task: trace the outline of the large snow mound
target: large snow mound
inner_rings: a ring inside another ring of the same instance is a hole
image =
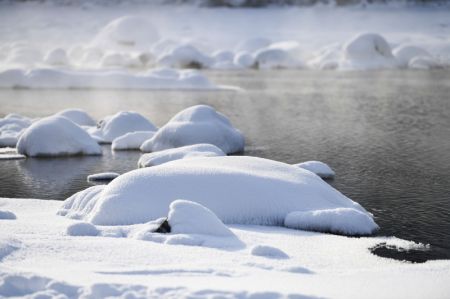
[[[131,132],[142,131],[155,131],[157,130],[156,126],[143,116],[137,112],[129,111],[123,111],[106,117],[99,122],[96,128],[89,129],[89,133],[95,138],[101,142],[106,143],[111,143],[117,138]]]
[[[59,116],[51,116],[42,119],[34,123],[24,131],[17,143],[17,150],[19,154],[23,154],[27,156],[55,156],[78,155],[97,155],[101,154],[101,148],[93,138],[80,127],[65,117]]]
[[[302,211],[289,213],[285,219],[285,226],[291,228],[316,231],[338,233],[348,235],[360,235],[369,234],[378,229],[378,225],[374,221],[370,215],[354,208],[336,208],[332,209],[328,209],[311,211]]]
[[[63,89],[77,88],[81,89],[85,88],[92,89],[96,88],[111,89],[204,89],[213,90],[221,88],[210,82],[205,76],[194,70],[172,70],[165,72],[152,69],[143,73],[135,73],[117,70],[68,70],[45,68],[35,68],[30,70],[18,69],[8,69],[0,72],[0,88],[33,88],[38,89],[42,88]]]
[[[65,201],[59,213],[74,218],[81,218],[94,224],[105,225],[116,225],[142,223],[161,218],[167,215],[170,203],[175,199],[180,198],[197,202],[211,210],[225,223],[276,225],[283,225],[287,214],[296,211],[311,211],[340,208],[353,208],[368,216],[367,221],[372,221],[365,209],[330,186],[316,175],[306,170],[283,163],[260,158],[244,156],[226,156],[178,160],[152,167],[135,170],[122,175],[101,189],[92,187],[77,193]],[[353,220],[345,218],[347,215],[336,214],[343,223]]]
[[[96,122],[88,113],[81,109],[66,109],[55,114],[61,116],[62,116],[67,118],[73,122],[80,126],[95,126]]]
[[[145,154],[141,156],[138,162],[138,167],[147,167],[154,166],[169,162],[174,160],[190,158],[201,157],[206,157],[225,156],[225,153],[219,148],[211,144],[197,144],[193,145],[190,145],[177,148],[169,149],[151,153]]]
[[[176,200],[170,204],[169,208],[168,221],[170,225],[172,233],[191,234],[201,234],[219,236],[233,236],[233,234],[213,212],[207,208],[195,202],[184,200]]]
[[[167,124],[160,128],[153,138],[143,144],[140,149],[144,152],[152,152],[189,145],[204,143],[212,144],[218,147],[226,154],[238,152],[244,150],[244,138],[241,132],[234,128],[228,118],[210,106],[204,105],[198,105],[187,108],[175,115]]]
[[[306,161],[308,162],[304,162],[293,165],[307,170],[308,170],[316,174],[322,178],[332,178],[335,176],[335,172],[331,169],[331,167],[324,163],[319,161]]]

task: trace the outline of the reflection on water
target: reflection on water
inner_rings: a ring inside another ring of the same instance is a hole
[[[391,235],[432,245],[434,257],[450,257],[450,100],[450,73],[442,70],[429,72],[413,71],[352,72],[278,71],[258,72],[208,72],[212,79],[221,84],[242,86],[245,92],[114,91],[60,90],[0,90],[0,115],[16,112],[31,116],[44,116],[69,107],[78,107],[88,111],[97,118],[123,110],[135,110],[150,118],[156,125],[162,125],[182,108],[201,103],[208,104],[225,113],[246,136],[247,144],[245,154],[268,158],[290,163],[312,160],[321,160],[331,165],[337,173],[336,179],[330,183],[349,197],[359,202],[375,215],[377,222],[381,227],[380,235]],[[134,151],[112,154],[108,146],[103,146],[103,157],[86,157],[0,161],[0,197],[28,197],[54,199],[64,199],[75,192],[88,186],[86,176],[91,173],[110,171],[121,173],[136,168],[140,153]]]

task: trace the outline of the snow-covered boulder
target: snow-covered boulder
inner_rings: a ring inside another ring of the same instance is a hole
[[[238,52],[244,52],[251,53],[256,52],[256,51],[267,47],[272,43],[269,39],[261,37],[254,37],[242,41],[236,46],[235,51]]]
[[[258,51],[254,54],[256,67],[260,69],[273,69],[292,68],[296,68],[302,65],[287,51],[282,49],[276,48],[266,48]]]
[[[212,54],[212,58],[214,59],[215,63],[224,62],[232,62],[234,58],[234,54],[232,51],[226,50],[221,50],[217,51]]]
[[[326,179],[328,178],[332,178],[335,176],[335,172],[331,169],[331,167],[324,163],[319,161],[306,161],[308,162],[304,162],[297,164],[293,165],[307,170],[308,170],[316,174],[322,178]]]
[[[70,236],[96,236],[100,233],[98,229],[93,225],[89,223],[83,222],[80,222],[69,225],[66,230],[66,234]]]
[[[289,213],[286,217],[284,223],[286,227],[297,229],[337,233],[347,235],[364,235],[369,234],[378,229],[378,226],[369,214],[360,210],[353,208],[332,208],[334,209],[329,209],[310,211],[300,211]]]
[[[69,59],[65,50],[61,48],[57,48],[48,52],[46,56],[44,58],[44,62],[49,65],[58,66],[64,66],[69,64]]]
[[[34,123],[24,131],[17,143],[17,150],[19,154],[23,154],[27,156],[52,156],[83,155],[97,155],[101,154],[101,149],[97,142],[89,136],[89,134],[73,122],[66,118],[61,116],[51,116],[42,119]]]
[[[255,60],[254,56],[247,52],[237,52],[235,56],[233,62],[236,66],[243,68],[250,68],[255,66]]]
[[[409,62],[408,67],[412,69],[429,70],[427,69],[437,68],[440,66],[439,65],[432,57],[420,56],[419,57],[415,57]]]
[[[339,68],[339,62],[342,56],[342,45],[337,43],[328,45],[320,49],[313,54],[311,59],[307,63],[310,67],[314,69],[325,70],[333,70]]]
[[[372,33],[364,33],[356,36],[346,43],[343,48],[344,56],[340,64],[341,69],[351,69],[362,70],[373,69],[394,68],[398,66],[398,62],[393,55],[389,44],[381,35]]]
[[[373,221],[370,215],[365,209],[342,194],[311,172],[288,164],[260,158],[244,156],[226,156],[178,160],[148,168],[143,168],[125,173],[105,186],[97,186],[78,192],[64,202],[59,214],[87,221],[97,225],[118,225],[143,223],[165,217],[168,213],[170,204],[176,197],[194,201],[208,208],[225,223],[272,225],[283,225],[288,214],[295,211],[309,212],[328,209],[347,208],[357,210],[368,216],[356,224],[350,223],[354,220],[346,214],[336,214],[336,218],[343,223],[356,228],[361,225],[364,234]]]
[[[233,234],[213,212],[207,208],[195,202],[184,200],[176,200],[169,205],[168,222],[171,228],[171,233],[180,234],[199,234],[219,236],[233,236]]]
[[[393,54],[396,58],[402,67],[407,67],[412,59],[416,58],[417,57],[431,57],[430,53],[429,53],[425,50],[419,47],[408,45],[403,45],[398,47],[393,50]]]
[[[66,109],[56,113],[56,115],[65,117],[80,126],[95,126],[96,122],[88,113],[81,109],[71,108],[73,109]]]
[[[169,149],[146,154],[141,156],[138,162],[138,167],[147,167],[159,165],[165,163],[176,160],[183,159],[201,157],[206,157],[225,156],[225,153],[219,148],[211,144],[196,144],[194,145],[190,145],[177,148]]]
[[[113,140],[111,148],[116,151],[121,150],[139,150],[142,144],[153,137],[155,133],[155,131],[137,131],[133,132],[130,132],[118,137]]]
[[[103,143],[112,143],[114,139],[115,139],[128,133],[138,131],[156,131],[157,129],[150,121],[140,114],[136,112],[129,112],[123,111],[110,116],[106,117],[99,122],[96,129],[89,130],[89,133],[96,139]]]
[[[0,119],[0,147],[15,147],[19,138],[25,129],[31,125],[32,121],[28,118],[15,114],[10,114]]]
[[[207,68],[213,64],[214,60],[209,56],[205,54],[198,49],[194,46],[189,44],[182,44],[184,45],[177,46],[169,51],[168,53],[164,54],[158,58],[157,63],[162,66],[168,67],[183,68]]]
[[[101,172],[103,173],[99,173],[88,175],[87,177],[87,181],[109,181],[114,179],[118,177],[120,174],[113,172]]]
[[[175,115],[167,124],[160,128],[153,138],[145,142],[141,147],[141,151],[146,152],[152,152],[189,145],[205,143],[212,144],[218,147],[226,154],[238,152],[244,150],[244,138],[240,131],[234,128],[228,118],[210,106],[204,105],[197,105],[188,108]]]

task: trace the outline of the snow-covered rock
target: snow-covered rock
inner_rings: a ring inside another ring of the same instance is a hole
[[[159,165],[165,163],[176,160],[183,159],[201,157],[206,157],[225,156],[226,154],[219,148],[211,144],[194,144],[196,145],[191,145],[170,149],[155,152],[142,155],[138,162],[138,167],[147,167]]]
[[[381,35],[372,33],[366,33],[355,36],[343,46],[343,59],[340,63],[340,68],[345,69],[365,70],[372,69],[394,68],[398,66],[398,62],[393,55],[389,44]]]
[[[113,172],[101,172],[103,173],[99,173],[88,175],[87,177],[87,181],[109,181],[114,179],[118,177],[120,174]]]
[[[167,124],[160,128],[153,138],[145,142],[141,147],[141,151],[146,152],[152,152],[189,145],[204,143],[212,144],[218,147],[227,154],[242,151],[244,148],[244,138],[240,131],[234,128],[229,120],[222,114],[211,107],[206,105],[198,105],[187,108],[175,115]]]
[[[339,62],[342,57],[342,46],[338,43],[333,43],[335,44],[328,45],[320,49],[314,53],[312,58],[308,61],[308,65],[313,69],[326,70],[333,70],[339,68]]]
[[[288,259],[289,257],[285,252],[278,248],[272,246],[264,245],[256,245],[251,249],[250,253],[255,256],[260,256],[268,258],[279,259]]]
[[[439,64],[431,57],[421,56],[416,57],[412,58],[408,65],[409,68],[413,69],[417,69],[426,70],[439,67]]]
[[[287,215],[284,223],[286,227],[297,229],[337,233],[347,235],[361,235],[370,234],[379,228],[378,226],[369,214],[360,210],[352,208],[332,208],[334,209],[329,209],[310,211],[302,211],[292,212]]]
[[[238,52],[235,56],[233,62],[235,65],[244,68],[250,68],[255,66],[255,57],[247,52]]]
[[[267,47],[272,43],[271,40],[263,37],[254,37],[241,41],[235,48],[236,52],[244,52],[251,53],[256,52],[256,51]]]
[[[430,53],[429,53],[425,50],[419,47],[408,45],[403,45],[398,47],[393,50],[393,54],[395,57],[399,62],[402,67],[407,67],[411,61],[413,59],[417,57],[431,57]]]
[[[8,211],[0,210],[0,220],[15,220],[17,218],[15,214],[12,212]],[[1,253],[0,255],[0,261],[1,259]]]
[[[61,116],[51,116],[37,121],[25,130],[18,141],[17,146],[17,150],[19,154],[23,154],[27,156],[55,156],[78,155],[82,154],[87,155],[97,155],[101,154],[101,149],[97,142],[93,139],[80,127],[73,122],[66,118]]]
[[[155,131],[133,131],[135,132],[130,132],[116,138],[112,141],[112,145],[111,148],[116,151],[119,150],[139,150],[142,144],[153,137],[155,133]]]
[[[166,67],[189,68],[207,68],[213,64],[214,60],[210,57],[202,52],[194,46],[189,44],[183,44],[176,47],[172,49],[167,53],[160,56],[157,61],[158,64]]]
[[[70,236],[96,236],[99,234],[99,230],[93,225],[89,223],[83,222],[78,222],[80,223],[75,223],[68,226],[66,230],[66,234]]]
[[[69,59],[65,50],[61,48],[57,48],[48,52],[46,56],[44,58],[44,62],[49,65],[58,66],[64,66],[69,64]]]
[[[302,65],[287,51],[282,49],[276,48],[265,48],[256,52],[254,56],[255,58],[255,63],[258,69],[273,69],[292,68],[296,68]]]
[[[31,125],[32,121],[28,118],[18,115],[14,114],[10,114],[0,119],[0,147],[15,147],[19,138],[25,129]]]
[[[61,116],[62,116],[67,118],[80,126],[95,126],[96,122],[88,113],[81,109],[71,108],[73,109],[65,109],[55,114]]]
[[[327,178],[332,178],[335,176],[335,172],[331,169],[331,167],[324,163],[319,161],[306,161],[308,162],[304,162],[297,164],[293,165],[307,170],[308,170],[316,174],[322,178],[326,179]]]
[[[342,194],[326,183],[316,175],[306,170],[283,163],[260,158],[244,156],[227,156],[178,160],[153,167],[139,169],[123,174],[106,186],[97,186],[78,192],[64,202],[59,214],[101,225],[117,225],[143,223],[164,217],[168,214],[170,202],[177,198],[195,201],[211,210],[225,223],[273,225],[283,225],[287,214],[296,211],[311,212],[319,210],[346,208],[357,210],[368,217],[357,218],[358,223],[352,223],[354,219],[345,214],[335,214],[335,218],[347,225],[356,229],[353,233],[366,233],[368,227],[376,228],[370,214],[365,209]],[[360,225],[362,230],[357,230]]]
[[[207,208],[195,202],[184,200],[176,200],[170,204],[169,208],[168,219],[171,229],[171,233],[180,234],[201,234],[217,236],[233,236],[233,234],[213,212]]]
[[[128,111],[123,111],[106,117],[99,122],[96,128],[89,129],[88,131],[94,138],[103,143],[112,143],[114,139],[124,135],[131,132],[142,131],[155,131],[158,129],[150,121],[140,114],[136,112]]]
[[[214,59],[215,63],[222,62],[232,62],[234,58],[234,54],[232,51],[226,50],[221,50],[217,51],[212,54],[212,58]]]

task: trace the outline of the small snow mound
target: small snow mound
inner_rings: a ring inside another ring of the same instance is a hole
[[[92,174],[87,176],[87,181],[109,181],[114,179],[118,177],[120,174],[113,172],[102,172],[104,173],[100,173]]]
[[[238,44],[236,48],[236,52],[246,52],[251,53],[255,52],[260,49],[268,47],[272,42],[269,39],[261,37],[254,37],[243,41]]]
[[[304,162],[297,164],[293,165],[310,171],[325,179],[330,178],[334,178],[335,174],[335,173],[331,168],[331,167],[324,163],[319,161],[306,161],[308,162]]]
[[[168,217],[168,221],[171,227],[171,232],[177,234],[200,234],[218,236],[234,236],[234,235],[211,210],[195,202],[184,200],[176,200],[170,204]]]
[[[213,145],[209,144],[197,144],[193,145],[185,146],[182,147],[164,150],[156,152],[145,154],[141,156],[138,162],[138,167],[147,167],[154,166],[166,163],[172,161],[180,159],[192,158],[201,157],[208,157],[225,156],[225,153],[219,148]]]
[[[112,150],[116,151],[121,150],[139,150],[142,144],[153,137],[155,133],[155,131],[137,131],[133,132],[127,133],[114,139],[112,143]]]
[[[168,67],[187,68],[196,68],[198,69],[203,68],[207,68],[213,64],[213,59],[207,55],[203,53],[192,45],[188,44],[177,46],[167,53],[159,57],[157,63],[160,65]]]
[[[299,67],[300,63],[294,59],[294,57],[287,51],[282,49],[276,48],[267,48],[259,50],[255,54],[255,61],[257,68],[262,69],[275,69],[294,68]]]
[[[31,125],[32,121],[29,119],[20,115],[14,114],[10,114],[0,119],[0,147],[15,147],[19,138],[25,129]]]
[[[96,124],[95,120],[91,117],[88,113],[81,109],[66,109],[55,114],[57,115],[65,117],[80,126],[95,126]]]
[[[246,52],[238,52],[235,56],[233,62],[236,66],[244,68],[251,68],[255,66],[255,58],[250,53]]]
[[[408,67],[412,69],[426,70],[435,68],[439,67],[439,64],[432,58],[431,57],[419,56],[420,57],[415,57],[409,62]]]
[[[123,111],[110,116],[106,117],[98,123],[97,128],[89,131],[92,136],[98,140],[100,140],[104,143],[112,143],[113,140],[130,132],[141,131],[155,131],[158,129],[150,121],[140,114],[136,112],[129,112]]]
[[[27,156],[57,156],[78,155],[82,154],[87,155],[101,155],[101,148],[84,130],[73,122],[66,118],[61,116],[51,116],[42,119],[34,123],[24,131],[17,143],[17,150],[19,154],[23,154]]]
[[[222,114],[211,107],[206,105],[196,105],[188,108],[180,112],[171,119],[167,124],[160,128],[153,138],[144,143],[141,147],[141,151],[146,152],[152,152],[189,145],[205,143],[214,145],[220,148],[226,154],[238,152],[244,150],[244,138],[241,132],[234,128],[229,120]]]
[[[254,256],[260,256],[268,258],[277,259],[288,259],[289,257],[286,253],[279,249],[275,247],[263,245],[255,245],[251,250],[251,254]]]
[[[57,48],[48,52],[44,59],[44,62],[49,65],[58,66],[64,66],[69,64],[69,59],[65,50],[61,48]]]
[[[347,235],[366,235],[371,234],[379,228],[370,215],[352,208],[336,208],[334,209],[330,209],[310,211],[303,212],[299,211],[289,213],[285,219],[285,226],[290,228],[316,231],[337,233]]]
[[[89,223],[83,222],[78,222],[80,223],[75,223],[68,226],[66,230],[66,234],[70,236],[96,236],[99,234],[99,230],[93,225]]]
[[[99,194],[104,190],[105,185],[96,185],[98,186],[93,186],[81,191],[76,193],[64,201],[57,213],[57,215],[64,216],[74,219],[82,219],[90,211],[92,211],[96,203],[96,199]]]
[[[0,220],[15,220],[17,218],[15,214],[13,212],[0,210]]]
[[[393,53],[396,58],[403,67],[407,67],[411,61],[413,59],[417,57],[431,57],[431,55],[425,50],[419,47],[407,45],[403,45],[403,46],[398,47],[393,50]]]

